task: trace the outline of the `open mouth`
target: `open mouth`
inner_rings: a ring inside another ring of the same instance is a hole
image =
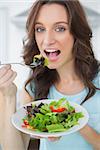
[[[48,58],[52,59],[56,59],[57,57],[61,52],[60,50],[44,50],[45,53]]]

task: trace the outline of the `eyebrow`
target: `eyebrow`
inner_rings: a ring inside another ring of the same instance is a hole
[[[61,23],[69,25],[68,24],[68,22],[62,21],[58,21],[60,22],[55,22],[54,25],[61,24]],[[42,25],[44,24],[40,22],[36,22],[35,25],[39,25],[37,24]]]

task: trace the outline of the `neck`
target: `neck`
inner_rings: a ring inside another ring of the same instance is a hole
[[[83,83],[75,72],[74,63],[70,63],[72,64],[65,66],[67,67],[62,67],[58,69],[57,68],[58,75],[59,73],[60,80],[56,83],[55,84],[56,89],[60,92],[64,94],[68,94],[70,95],[78,93],[84,89],[84,83]]]
[[[59,73],[60,81],[63,81],[66,82],[64,81],[69,82],[76,80],[79,80],[79,78],[76,73],[75,71],[74,62],[73,61],[69,64],[68,64],[65,66],[57,69],[58,75]]]

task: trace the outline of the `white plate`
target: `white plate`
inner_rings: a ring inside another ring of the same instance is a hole
[[[79,125],[76,125],[69,129],[63,132],[50,133],[44,132],[38,132],[31,130],[22,127],[23,122],[22,120],[25,116],[26,115],[26,111],[23,107],[19,109],[16,113],[12,115],[11,119],[12,123],[14,126],[16,128],[22,132],[28,134],[30,134],[32,136],[49,137],[56,137],[70,134],[75,132],[79,130],[85,126],[87,124],[89,117],[88,113],[85,108],[84,109],[81,105],[71,102],[69,102],[71,106],[73,106],[75,108],[76,112],[82,112],[84,116],[84,117],[79,119]],[[31,104],[32,103],[37,104],[35,105],[39,105],[42,101],[42,103],[49,103],[53,100],[55,99],[51,99],[47,100],[41,100],[33,102],[29,103],[23,106],[30,106]]]

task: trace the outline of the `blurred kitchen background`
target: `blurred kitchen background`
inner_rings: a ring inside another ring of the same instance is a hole
[[[35,0],[0,0],[0,60],[2,63],[13,62],[23,62],[22,55],[22,50],[23,42],[22,42],[26,34],[25,31],[26,31],[25,28],[26,19],[30,8],[32,4]],[[98,60],[100,60],[100,0],[80,0],[83,5],[86,12],[89,23],[91,26],[93,33],[93,37],[92,41],[95,54]],[[19,90],[22,88],[27,77],[29,72],[29,68],[18,65],[13,65],[14,70],[16,71],[18,75],[15,81]]]

